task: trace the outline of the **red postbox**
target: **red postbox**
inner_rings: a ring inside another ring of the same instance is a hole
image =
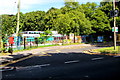
[[[10,44],[14,44],[14,37],[9,37],[9,42]]]

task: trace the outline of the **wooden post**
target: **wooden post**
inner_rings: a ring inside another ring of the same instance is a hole
[[[75,37],[76,36],[74,32],[74,43],[76,43],[75,38]]]
[[[26,38],[24,36],[24,49],[26,49]]]
[[[31,44],[31,38],[30,41],[30,49],[32,47]]]
[[[16,42],[18,42],[18,38],[19,28],[20,19],[19,21],[20,17],[20,0],[18,0],[18,4],[17,8],[18,8],[17,18],[17,22],[16,35],[16,39],[17,37]],[[18,49],[18,44],[17,47]]]

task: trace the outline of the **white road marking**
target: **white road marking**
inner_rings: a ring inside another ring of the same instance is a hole
[[[86,75],[87,76],[83,76],[87,78],[90,76]]]
[[[5,67],[7,68],[0,69],[0,72],[4,71],[2,72],[7,71],[14,70],[16,68],[12,67]]]
[[[75,60],[73,61],[69,61],[65,62],[65,64],[72,63],[79,62],[79,60]]]
[[[30,66],[20,67],[16,67],[17,71],[22,70],[20,69],[31,70],[35,68],[39,68],[51,65],[49,64],[44,64],[40,65]]]
[[[50,66],[50,64],[44,64],[42,65],[38,65],[42,67],[45,66]]]
[[[103,57],[99,57],[97,58],[93,58],[90,60],[97,60],[105,58]]]
[[[38,67],[49,66],[51,64],[41,64],[43,65],[39,65],[31,66],[26,66],[26,68],[31,67]]]
[[[120,56],[113,56],[117,58],[118,57],[120,57]]]

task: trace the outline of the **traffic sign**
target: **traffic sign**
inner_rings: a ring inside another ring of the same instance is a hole
[[[115,10],[111,10],[110,13],[110,17],[118,17],[119,13],[119,12],[116,8]]]
[[[118,32],[118,27],[115,27],[115,32]],[[112,27],[112,32],[114,32],[114,27]]]
[[[9,42],[10,44],[14,44],[14,37],[9,37]]]

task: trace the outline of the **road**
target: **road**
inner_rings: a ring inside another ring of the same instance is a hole
[[[41,56],[38,54],[28,59],[12,64],[8,65],[10,67],[16,67],[16,70],[3,72],[2,75],[3,76],[2,80],[7,80],[5,79],[12,80],[25,80],[23,79],[34,80],[70,80],[74,79],[75,80],[120,80],[120,76],[119,78],[120,72],[120,57],[111,56],[101,55],[95,55],[85,54],[81,52],[84,50],[92,49],[95,48],[99,48],[97,47],[93,47],[81,48],[71,47],[73,48],[60,49],[56,49],[45,51],[43,52],[48,54],[45,56]]]

